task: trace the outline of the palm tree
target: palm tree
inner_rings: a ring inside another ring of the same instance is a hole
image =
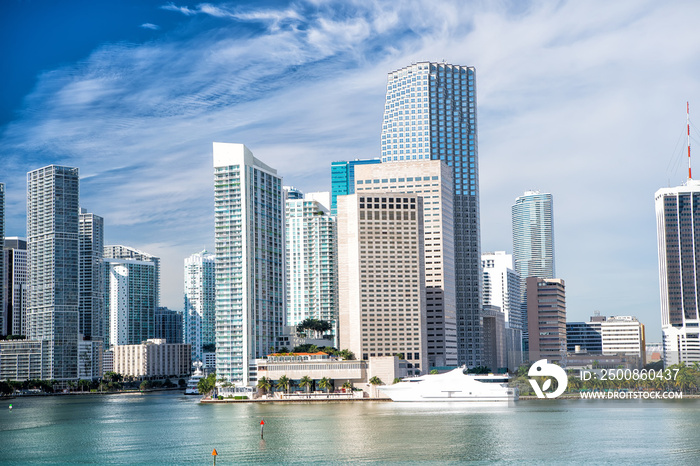
[[[276,387],[283,390],[287,393],[292,383],[292,381],[285,375],[284,375],[279,378],[277,382]]]
[[[69,390],[69,392],[72,391],[73,388],[75,388],[76,384],[74,381],[68,381],[67,383]]]
[[[372,386],[374,390],[375,394],[374,398],[375,396],[376,398],[376,386],[379,385],[384,385],[384,384],[379,377],[375,376],[373,376],[373,377],[369,379],[369,382]]]
[[[326,377],[323,377],[319,382],[319,386],[322,390],[326,390],[327,392],[332,386],[332,380]]]
[[[258,380],[257,384],[257,388],[262,390],[265,395],[269,392],[272,387],[272,381],[267,377],[264,376],[259,379]]]
[[[308,393],[310,388],[313,384],[313,380],[308,376],[304,376],[300,379],[299,386],[305,388],[307,393]]]
[[[342,386],[346,391],[351,391],[353,387],[353,385],[349,380],[345,382],[344,382]]]

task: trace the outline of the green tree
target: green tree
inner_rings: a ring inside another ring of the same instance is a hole
[[[276,387],[282,390],[286,393],[287,393],[290,388],[292,384],[292,381],[285,375],[284,375],[279,378],[277,382]]]
[[[374,376],[369,379],[369,382],[372,386],[374,394],[373,397],[377,397],[377,385],[384,385],[383,381],[378,377]]]
[[[264,394],[266,394],[271,390],[272,386],[272,381],[267,377],[263,376],[258,379],[257,384],[257,388],[263,391]]]
[[[436,375],[434,374],[439,374],[439,371],[437,369],[432,369],[430,372],[430,374]]]
[[[349,380],[343,383],[342,388],[343,388],[347,391],[352,391],[353,385]]]
[[[319,382],[319,388],[326,391],[327,393],[332,387],[332,380],[327,377],[323,377]]]
[[[311,335],[317,338],[322,335],[326,332],[330,331],[333,327],[331,323],[326,321],[312,318],[308,318],[298,324],[296,329],[298,334],[307,336]]]
[[[201,379],[200,379],[197,385],[198,392],[203,395],[209,395],[214,389],[216,385],[216,375],[213,373]]]
[[[313,384],[313,380],[308,376],[304,376],[300,379],[299,386],[306,389],[307,394]]]
[[[354,353],[347,349],[344,349],[337,352],[336,356],[346,360],[355,360],[355,356]]]
[[[142,381],[139,387],[140,390],[143,391],[150,389],[152,386],[151,382],[147,380],[143,380],[145,381]]]

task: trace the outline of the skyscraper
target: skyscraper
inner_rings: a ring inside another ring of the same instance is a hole
[[[454,229],[458,359],[459,363],[474,366],[481,364],[481,290],[482,284],[480,242],[478,157],[476,105],[476,88],[475,69],[472,67],[430,62],[420,62],[389,73],[381,140],[381,162],[428,159],[444,161],[452,170],[454,185]]]
[[[42,378],[63,381],[78,379],[79,287],[79,170],[74,168],[51,165],[29,172],[27,176],[27,223],[30,295],[28,311],[28,339],[43,341],[45,352],[42,359]]]
[[[454,263],[455,250],[453,225],[454,225],[453,211],[454,205],[452,170],[444,162],[435,160],[417,160],[356,167],[355,171],[356,183],[355,191],[359,194],[376,193],[414,193],[423,197],[424,224],[426,308],[427,342],[428,360],[431,367],[450,366],[457,365],[457,329]]]
[[[382,163],[380,159],[358,159],[351,161],[342,161],[332,162],[331,167],[331,216],[337,216],[337,196],[342,195],[353,194],[355,186],[354,170],[356,166],[361,165]]]
[[[513,258],[515,271],[520,275],[523,324],[523,350],[528,352],[529,340],[527,308],[527,294],[526,279],[531,276],[546,279],[555,279],[554,242],[553,217],[553,199],[551,194],[537,191],[528,191],[516,199],[512,210]]]
[[[250,150],[242,144],[215,143],[213,147],[215,194],[216,300],[216,357],[217,377],[222,377],[238,386],[255,385],[255,359],[265,356],[278,347],[278,338],[282,333],[285,319],[284,220],[284,196],[281,179],[275,170],[255,158]]]
[[[203,362],[203,345],[215,345],[215,255],[204,251],[193,254],[184,260],[184,328],[183,337],[185,343],[191,345],[192,356],[192,362],[198,361]]]
[[[664,358],[667,365],[682,362],[690,363],[700,361],[700,294],[698,288],[700,281],[700,232],[697,227],[700,217],[700,181],[689,179],[685,185],[657,190],[655,197],[655,204],[658,242],[659,271]]]
[[[177,311],[168,309],[167,307],[160,307],[156,310],[155,317],[155,339],[162,339],[167,341],[167,343],[178,344],[183,344],[183,314]]]
[[[156,299],[156,309],[159,305],[160,301],[160,258],[132,247],[121,245],[108,245],[104,247],[104,258],[121,259],[132,259],[142,261],[152,262],[155,268],[156,284],[156,289],[155,293]]]
[[[104,238],[104,222],[102,217],[88,212],[81,208],[79,218],[80,267],[79,284],[80,295],[79,304],[79,330],[85,342],[82,346],[85,350],[79,354],[81,374],[89,374],[92,378],[102,377],[102,355],[104,344],[105,327],[107,322],[105,310],[105,277],[103,260]]]
[[[27,244],[26,239],[15,237],[6,237],[5,240],[5,311],[7,334],[27,336],[27,310],[29,294],[28,283],[28,273]]]
[[[418,375],[428,371],[424,252],[423,211],[422,198],[415,194],[393,193],[356,194],[339,197],[338,235],[339,244],[340,346],[348,349],[364,360],[371,358],[401,354],[406,359],[408,375]]]
[[[7,307],[5,299],[5,292],[6,282],[5,269],[4,238],[4,231],[5,215],[4,211],[5,207],[5,185],[0,182],[0,264],[0,335],[8,335],[8,328],[12,324],[8,325],[7,311]]]
[[[286,325],[290,326],[297,325],[307,318],[312,318],[329,322],[333,328],[333,334],[337,339],[338,305],[337,242],[336,222],[329,214],[329,206],[313,198],[318,197],[329,198],[327,193],[309,193],[301,198],[293,199],[288,197],[285,203],[285,223],[287,295],[287,306]],[[298,192],[297,190],[285,188],[285,191]]]
[[[527,277],[526,283],[528,327],[531,331],[532,336],[529,341],[529,361],[532,362],[544,358],[550,361],[560,361],[565,357],[567,349],[566,340],[566,317],[565,284],[563,279],[544,279],[537,277]]]

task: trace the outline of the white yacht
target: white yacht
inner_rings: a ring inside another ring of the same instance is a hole
[[[188,380],[187,385],[185,391],[185,395],[200,395],[199,391],[197,386],[200,380],[205,377],[204,373],[202,370],[202,365],[200,362],[199,364],[195,363],[195,370]]]
[[[376,387],[394,401],[428,402],[435,401],[443,402],[448,401],[454,402],[459,401],[474,402],[515,401],[520,397],[517,387],[508,387],[509,376],[505,375],[495,375],[491,374],[485,375],[467,374],[466,369],[462,367],[440,374],[433,374],[403,379],[401,382],[392,385]]]

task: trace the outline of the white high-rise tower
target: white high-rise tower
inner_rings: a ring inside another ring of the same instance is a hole
[[[198,361],[203,362],[203,346],[215,344],[215,256],[205,251],[193,254],[184,260],[184,327],[183,338],[185,343],[191,345],[193,362]]]

